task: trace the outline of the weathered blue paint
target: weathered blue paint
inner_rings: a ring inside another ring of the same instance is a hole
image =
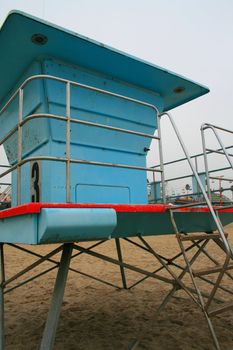
[[[148,103],[155,106],[160,111],[167,110],[208,92],[206,88],[168,71],[53,25],[20,12],[12,12],[4,23],[0,33],[0,78],[5,83],[0,84],[0,106],[11,96],[13,90],[29,77],[40,74],[50,75],[91,86]],[[87,165],[72,164],[70,178],[71,202],[120,203],[147,203],[147,179],[145,171]],[[82,88],[71,86],[71,117],[102,124],[149,134],[153,134],[157,127],[156,120],[156,112],[153,108],[131,101]],[[80,124],[71,124],[71,158],[77,159],[145,167],[147,151],[150,147],[151,140],[147,138]],[[23,132],[22,153],[23,157],[40,155],[44,156],[65,157],[66,123],[58,120],[36,119],[24,125]],[[31,81],[24,89],[24,98],[23,117],[36,113],[48,113],[66,116],[66,86],[62,83],[47,79]],[[41,161],[40,185],[41,191],[40,202],[66,202],[66,188],[65,163]],[[4,137],[18,122],[18,99],[0,117],[0,137]],[[27,164],[22,166],[22,179],[21,184],[22,192],[21,203],[31,202],[30,191],[31,166]],[[17,132],[4,145],[9,162],[14,165],[17,160]],[[44,45],[35,44],[32,39],[35,34],[42,34],[47,40]],[[12,204],[16,205],[17,188],[15,173],[13,177]],[[12,40],[17,32],[17,40]]]
[[[157,109],[142,104],[81,87],[71,87],[70,113],[72,118],[153,135],[157,127],[156,111],[163,112],[209,92],[207,88],[161,68],[41,20],[15,10],[8,17],[0,30],[0,109],[15,90],[29,77],[42,74],[58,77],[104,90],[155,106]],[[39,244],[41,243],[83,240],[94,240],[113,237],[121,237],[140,234],[157,234],[174,233],[166,214],[126,213],[117,215],[113,209],[42,209],[41,214],[24,215],[0,221],[0,242],[7,242]],[[83,164],[70,164],[70,182],[71,202],[112,203],[147,203],[147,179],[145,171]],[[71,127],[70,158],[75,159],[120,164],[131,166],[146,167],[146,156],[152,142],[149,138],[73,123]],[[66,158],[66,124],[62,121],[41,118],[28,122],[23,126],[22,149],[22,159],[31,156],[47,156]],[[23,118],[35,113],[47,113],[66,116],[66,86],[59,82],[46,79],[30,81],[24,88],[23,109]],[[39,161],[40,177],[40,202],[66,203],[66,163],[47,161]],[[0,138],[5,137],[18,123],[18,98],[0,115]],[[32,200],[30,187],[31,183],[32,163],[21,166],[21,203],[26,203]],[[3,144],[10,164],[16,164],[18,155],[17,142],[17,132]],[[16,205],[17,181],[13,172],[12,205]],[[33,42],[33,38],[36,33],[45,37],[44,45]]]
[[[92,240],[107,239],[111,238],[111,235],[117,224],[116,212],[112,209],[103,209],[95,208],[90,209],[66,208],[47,209],[43,208],[38,218],[38,243],[66,242],[81,241]]]
[[[6,242],[28,244],[37,244],[67,242],[88,241],[113,238],[132,237],[139,235],[150,236],[173,234],[175,233],[170,220],[168,212],[161,213],[131,212],[116,213],[114,209],[102,208],[89,209],[65,208],[43,208],[39,214],[23,215],[7,218],[0,220],[0,242]],[[182,232],[209,232],[217,228],[210,213],[206,212],[174,212],[174,215],[178,229]],[[224,226],[232,222],[232,212],[219,213],[221,221]]]
[[[37,233],[37,215],[33,214],[29,214],[27,215],[12,217],[4,219],[0,219],[0,241],[4,243],[17,243],[34,244],[38,244]]]

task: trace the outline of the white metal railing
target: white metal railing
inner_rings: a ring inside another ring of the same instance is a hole
[[[219,154],[224,155],[228,162],[231,169],[233,170],[233,163],[231,159],[232,156],[233,158],[233,154],[229,153],[228,150],[229,148],[225,147],[219,135],[217,130],[228,133],[233,135],[233,131],[232,131],[228,129],[207,123],[206,123],[201,126],[201,133],[203,150],[204,158],[205,169],[206,177],[207,189],[210,200],[211,198],[211,194],[210,181],[211,177],[212,179],[217,178],[212,176],[210,177],[210,173],[208,163],[208,154],[215,153]],[[211,130],[212,131],[220,146],[220,149],[214,150],[206,147],[205,131],[207,130]],[[227,179],[227,181],[233,181],[233,177],[232,179]]]
[[[172,202],[177,199],[189,197],[192,197],[192,201],[202,199],[202,193],[198,188],[198,186],[193,186],[196,188],[190,188],[187,192],[187,194],[169,194],[166,189],[166,198],[168,202]],[[223,177],[216,176],[212,175],[220,172],[227,174],[227,171],[231,169],[230,165],[224,167],[218,168],[212,167],[208,169],[209,174],[209,178],[213,180],[219,180],[221,177],[221,181],[229,183],[233,182],[233,179],[228,178],[227,175]],[[203,160],[204,158],[204,152],[196,154],[189,157],[194,161],[196,171],[202,179],[203,184],[206,184],[206,173],[204,168],[200,169],[198,159]],[[161,181],[155,181],[155,178],[153,176],[153,182],[148,184],[153,188],[153,192],[154,198],[152,195],[149,203],[161,202],[162,200],[159,189],[161,185]],[[186,175],[166,177],[165,181],[166,185],[179,181],[185,180],[190,181],[190,178],[193,182],[193,174],[186,174]],[[185,156],[171,161],[164,162],[164,168],[173,165],[177,165],[187,160]],[[223,187],[221,189],[222,193],[226,191],[231,191],[233,196],[233,186]],[[220,189],[211,189],[211,195],[215,194],[220,192]],[[219,200],[215,199],[214,201],[216,205],[218,202],[220,205],[221,196],[219,196]],[[233,145],[225,147],[228,150],[233,149]],[[160,164],[157,164],[151,167],[155,168],[160,166]],[[205,152],[207,155],[211,153],[210,151]],[[156,185],[158,186],[156,192],[155,189]],[[229,199],[229,203],[233,201]]]
[[[226,253],[226,259],[229,260],[231,256],[232,258],[233,253],[225,235],[223,227],[219,218],[218,211],[219,210],[214,209],[206,191],[199,176],[197,172],[187,149],[175,124],[173,119],[169,113],[165,112],[160,114],[159,117],[160,118],[164,116],[167,116],[170,122],[179,142],[182,149],[187,160],[191,170],[193,174],[194,175],[203,197],[213,219],[215,223],[217,229],[219,233],[224,246],[224,249]],[[170,207],[170,211],[178,209],[175,207]],[[220,143],[224,151],[225,149],[222,143]],[[162,146],[162,142],[160,142],[161,144],[161,148]],[[182,206],[186,208],[186,205]]]
[[[17,204],[21,204],[21,169],[22,165],[28,162],[38,160],[58,161],[66,163],[66,201],[70,203],[70,164],[72,163],[85,164],[99,166],[105,166],[123,168],[137,170],[147,171],[160,173],[164,190],[164,180],[163,171],[162,150],[160,153],[160,161],[161,165],[160,169],[153,169],[149,167],[130,166],[125,164],[116,164],[109,162],[101,162],[78,159],[71,159],[70,154],[70,124],[74,123],[97,127],[134,135],[141,137],[145,137],[156,140],[160,143],[161,139],[160,136],[159,123],[157,123],[158,127],[158,136],[115,127],[97,123],[71,118],[71,105],[70,107],[71,94],[70,87],[73,86],[79,87],[119,98],[151,108],[153,110],[158,121],[159,112],[156,106],[133,98],[83,84],[49,75],[37,75],[27,78],[22,85],[18,89],[0,111],[0,116],[18,96],[18,124],[11,130],[8,133],[0,142],[0,146],[13,135],[17,132],[18,133],[17,152],[17,163],[0,175],[0,178],[5,176],[13,171],[17,169]],[[63,121],[66,123],[66,157],[62,158],[49,156],[40,156],[23,158],[22,153],[22,127],[31,120],[38,118],[48,118]],[[33,114],[23,117],[24,88],[29,83],[36,79],[47,79],[57,81],[66,84],[66,116],[62,116],[46,113]]]

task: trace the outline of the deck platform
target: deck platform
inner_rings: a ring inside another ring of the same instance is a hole
[[[174,234],[174,229],[169,218],[169,208],[173,209],[175,218],[180,232],[210,232],[216,229],[216,225],[207,207],[183,208],[177,208],[162,204],[147,205],[113,204],[85,204],[80,203],[76,204],[62,203],[28,203],[1,211],[0,218],[1,242],[8,243],[40,244],[85,241],[89,241],[105,239],[131,237],[140,235],[143,236],[153,235]],[[224,226],[233,221],[233,208],[225,208],[218,210],[221,221]]]

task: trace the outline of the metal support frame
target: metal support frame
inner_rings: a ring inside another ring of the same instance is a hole
[[[169,119],[204,198],[219,232],[219,238],[212,240],[225,252],[225,261],[215,283],[204,276],[196,276],[192,266],[202,252],[217,266],[221,265],[205,250],[209,240],[199,239],[191,244],[188,248],[184,247],[179,231],[176,224],[172,209],[170,211],[172,224],[179,244],[180,252],[171,258],[164,257],[156,252],[142,236],[138,237],[139,243],[125,237],[125,241],[149,253],[160,266],[152,272],[124,262],[119,238],[115,239],[118,260],[92,250],[106,241],[98,242],[86,248],[74,243],[65,243],[45,256],[40,255],[18,246],[10,245],[38,257],[37,261],[8,279],[5,279],[3,244],[0,244],[0,343],[0,350],[4,350],[4,294],[13,290],[57,268],[58,271],[51,304],[41,344],[40,350],[52,350],[54,343],[66,283],[69,270],[115,288],[122,288],[107,281],[70,267],[70,261],[82,254],[86,254],[118,266],[120,270],[123,288],[130,289],[143,282],[149,277],[172,285],[171,289],[160,306],[159,311],[167,304],[176,291],[182,289],[201,309],[206,318],[216,349],[221,350],[210,318],[209,307],[216,298],[216,293],[219,288],[232,295],[233,291],[220,286],[224,273],[233,279],[227,270],[233,254],[224,233],[221,222],[208,197],[197,172],[197,168],[192,163],[191,159],[175,124],[169,113],[160,114],[156,106],[104,90],[63,79],[46,75],[37,75],[26,80],[1,110],[0,113],[6,109],[17,96],[19,100],[19,122],[0,142],[1,144],[18,131],[18,152],[17,163],[0,175],[0,178],[17,169],[17,203],[20,204],[21,190],[21,165],[34,160],[60,161],[66,163],[66,201],[70,202],[70,164],[72,163],[124,168],[145,171],[158,172],[161,176],[163,201],[166,202],[163,153],[162,148],[160,119],[163,115],[167,115]],[[70,123],[77,123],[149,138],[159,140],[160,169],[151,168],[76,159],[70,159]],[[71,118],[70,111],[70,85],[72,85],[109,95],[146,106],[153,109],[157,118],[158,136],[133,131]],[[35,118],[50,118],[66,122],[66,157],[60,158],[47,156],[22,158],[22,129],[24,124]],[[66,84],[66,117],[44,113],[40,114],[33,114],[23,118],[23,94],[25,86],[34,79],[51,79]],[[44,262],[45,261],[53,262],[53,267],[35,275],[12,287],[8,287],[9,284]],[[216,153],[225,154],[230,165],[233,169],[233,164],[228,154],[215,129],[230,131],[206,123],[201,130],[211,128],[215,135],[221,147],[221,151]],[[126,281],[125,268],[144,276],[129,287]],[[198,278],[210,284],[212,288],[210,295],[201,291],[196,281]],[[207,157],[207,152],[211,153],[204,144],[204,157],[206,168],[208,189],[210,193]],[[194,288],[185,284],[184,277],[188,273]],[[51,258],[62,250],[61,263]],[[181,256],[185,259],[185,267],[176,262]],[[198,250],[189,259],[186,252],[190,252],[194,248]],[[166,271],[170,278],[160,275],[160,271]],[[73,249],[79,252],[72,256]],[[178,269],[180,273],[174,272],[174,269]]]
[[[121,249],[120,240],[121,239],[117,238],[115,240],[117,253],[119,262],[123,263],[122,253]],[[121,264],[120,266],[120,270],[122,279],[122,284],[124,289],[127,289],[127,285],[125,273],[124,268]]]
[[[135,239],[124,238],[125,242],[148,253],[159,266],[152,272],[146,270],[127,263],[123,261],[120,240],[115,240],[115,244],[118,260],[95,251],[98,247],[106,242],[105,240],[97,242],[85,248],[79,244],[69,243],[60,246],[44,256],[25,248],[14,244],[8,244],[12,247],[38,258],[38,260],[6,280],[4,271],[3,244],[0,249],[1,273],[1,290],[0,299],[1,324],[0,333],[2,345],[0,350],[4,350],[4,310],[3,289],[18,278],[46,261],[50,262],[53,266],[40,273],[38,273],[18,284],[4,290],[4,294],[12,290],[32,281],[58,267],[57,278],[55,284],[52,300],[40,348],[42,350],[52,350],[54,344],[57,326],[66,283],[67,279],[68,271],[74,272],[114,288],[124,288],[131,289],[149,278],[164,282],[172,286],[170,291],[161,304],[157,311],[158,314],[165,306],[178,290],[182,290],[201,308],[209,326],[216,349],[220,349],[208,312],[205,308],[204,303],[204,299],[210,299],[210,294],[202,292],[197,285],[196,279],[193,288],[183,282],[184,277],[188,274],[194,276],[192,270],[192,266],[202,252],[218,268],[220,264],[206,249],[209,240],[198,239],[197,241],[191,241],[191,244],[187,247],[182,246],[177,254],[172,257],[166,257],[156,252],[147,241],[144,237],[139,236]],[[122,283],[121,287],[104,280],[88,274],[70,266],[70,262],[77,259],[84,254],[103,260],[120,267],[120,271]],[[130,285],[126,284],[125,273],[125,269],[134,271],[144,276],[136,282]],[[191,257],[185,266],[180,262],[180,257],[185,257],[188,252]],[[213,281],[203,276],[198,276],[193,279],[199,278],[213,286]],[[60,262],[56,259],[52,257],[63,250]],[[233,291],[222,286],[222,290],[232,295]],[[164,270],[171,278],[158,274]],[[221,302],[214,293],[211,297],[214,300]],[[133,346],[139,343],[136,340]],[[72,250],[77,252],[72,254]],[[229,275],[233,280],[233,277]]]
[[[195,293],[197,296],[197,303],[201,309],[206,319],[214,343],[216,350],[221,350],[213,325],[210,318],[223,311],[233,308],[233,303],[227,303],[227,307],[224,306],[224,301],[220,300],[223,304],[223,306],[218,307],[217,311],[209,310],[210,306],[215,298],[217,301],[216,292],[220,289],[232,295],[233,295],[233,291],[220,285],[222,279],[225,274],[233,280],[233,276],[227,272],[231,258],[231,256],[222,241],[220,233],[216,234],[211,233],[203,235],[202,241],[204,242],[201,247],[199,244],[200,235],[196,237],[197,242],[195,242],[195,237],[181,237],[185,234],[180,233],[174,217],[174,211],[170,209],[170,214],[171,222],[173,226],[179,246],[186,264],[186,267],[179,277],[181,280],[188,271],[194,288],[193,292],[189,287],[189,291]],[[212,268],[212,271],[207,269],[199,275],[193,270],[192,265],[202,252],[214,263],[217,268]],[[215,243],[223,250],[225,259],[222,265],[205,250],[205,247],[211,239]],[[190,258],[187,255],[187,249],[185,249],[183,241],[193,240],[198,249],[197,253]],[[197,282],[197,277],[211,285],[211,290],[209,294],[202,293]],[[172,290],[169,292],[160,306],[159,311],[165,306],[176,291],[175,285]],[[203,278],[202,274],[205,275],[214,272],[218,273],[215,283],[207,278]],[[217,234],[219,238],[216,238]],[[220,241],[223,244],[219,244]],[[206,301],[203,299],[206,298]]]
[[[66,243],[63,248],[63,252],[61,258],[58,271],[52,299],[51,304],[46,323],[41,344],[40,350],[52,350],[54,345],[57,327],[62,303],[67,279],[72,251],[73,247],[73,243]]]

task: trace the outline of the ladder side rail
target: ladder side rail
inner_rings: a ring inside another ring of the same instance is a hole
[[[165,115],[168,117],[175,133],[186,157],[190,167],[195,177],[204,198],[208,207],[213,218],[220,235],[226,249],[226,252],[229,257],[231,254],[231,250],[229,246],[229,244],[224,234],[222,227],[218,218],[216,215],[211,202],[209,199],[203,186],[200,178],[193,164],[188,151],[177,128],[175,123],[173,119],[169,113],[168,112],[164,112],[159,115],[160,118]]]
[[[217,129],[219,129],[223,131],[226,131],[233,134],[233,132],[229,130],[221,128],[211,125],[207,124],[209,125],[205,127],[205,123],[203,127],[202,125],[203,131],[207,129],[211,129],[213,132],[218,142],[221,147],[222,150],[226,157],[228,162],[232,169],[233,171],[233,163],[230,157],[231,157],[229,153],[227,151],[223,143],[216,130]]]

